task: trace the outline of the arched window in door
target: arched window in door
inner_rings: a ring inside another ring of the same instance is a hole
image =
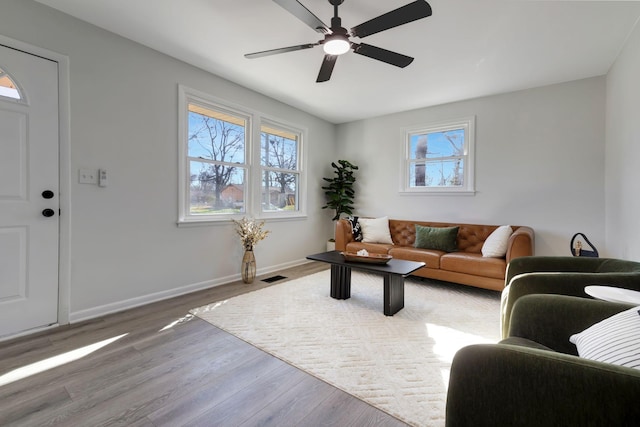
[[[18,88],[18,87],[8,74],[4,70],[0,68],[0,97],[4,97],[19,100],[23,99]]]

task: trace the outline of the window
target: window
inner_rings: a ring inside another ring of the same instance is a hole
[[[265,117],[261,114],[239,107],[234,107],[206,95],[180,86],[180,198],[179,223],[194,223],[226,220],[245,215],[254,217],[271,218],[302,216],[301,190],[304,180],[301,158],[303,131]]]
[[[22,99],[21,95],[17,88],[17,86],[7,73],[0,68],[0,96],[18,100]]]
[[[296,210],[298,205],[298,190],[300,178],[298,155],[300,135],[277,125],[265,122],[261,127],[261,163],[262,171],[261,175],[263,180],[262,187],[262,212],[270,212],[284,210]]]
[[[401,192],[408,193],[467,194],[473,194],[474,190],[474,129],[475,119],[472,117],[452,122],[433,125],[414,129],[406,130],[404,142]]]

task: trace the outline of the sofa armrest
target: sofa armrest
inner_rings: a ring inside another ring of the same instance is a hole
[[[533,228],[525,226],[520,226],[513,232],[508,241],[506,257],[506,262],[508,263],[513,259],[521,257],[530,256],[534,255],[534,233]]]
[[[524,338],[543,345],[555,351],[563,353],[577,355],[577,350],[575,345],[568,340],[571,335],[581,332],[596,323],[618,313],[633,307],[633,305],[615,303],[590,299],[560,295],[553,295],[535,294],[525,296],[517,300],[514,305],[509,325],[508,336]]]
[[[640,390],[640,370],[591,361],[574,356],[537,349],[500,344],[481,344],[465,347],[456,353],[451,368],[446,408],[446,427],[481,426],[518,426],[522,427],[567,426],[610,426],[635,425],[640,417],[640,405],[636,404]]]
[[[350,224],[348,220],[344,219],[339,219],[341,220],[336,221],[335,230],[335,249],[339,251],[346,251],[346,244],[353,241],[352,229]]]

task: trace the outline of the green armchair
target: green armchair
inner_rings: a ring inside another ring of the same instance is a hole
[[[578,357],[576,347],[568,341],[571,335],[633,306],[577,297],[554,295],[528,295],[518,299],[513,308],[509,336],[497,344],[486,344],[467,346],[457,352],[452,363],[446,407],[446,427],[517,426],[523,427],[568,426],[637,426],[640,419],[640,406],[637,401],[640,391],[640,370],[590,360]]]
[[[590,298],[584,291],[585,286],[592,285],[607,285],[640,291],[640,263],[626,260],[603,258],[536,256],[514,258],[508,265],[505,277],[505,288],[502,293],[501,310],[501,329],[503,338],[508,337],[511,314],[514,304],[522,296],[532,294],[556,294]]]

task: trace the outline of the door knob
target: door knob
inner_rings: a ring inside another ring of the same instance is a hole
[[[55,212],[53,209],[51,209],[47,208],[42,211],[42,215],[46,217],[50,217],[54,216]]]
[[[42,192],[42,197],[45,199],[50,199],[54,197],[54,195],[53,191],[49,190],[46,190]]]

